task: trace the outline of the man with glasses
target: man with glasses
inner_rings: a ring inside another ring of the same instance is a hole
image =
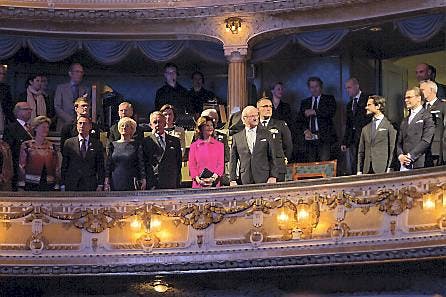
[[[259,110],[253,106],[246,106],[242,112],[242,120],[246,128],[234,135],[232,139],[232,145],[230,165],[230,173],[231,185],[236,185],[239,179],[242,184],[269,183],[274,183],[277,181],[278,171],[275,158],[275,153],[271,135],[267,130],[259,125]],[[239,177],[237,173],[237,166],[239,162]]]
[[[285,178],[287,170],[286,164],[291,160],[293,151],[293,146],[291,134],[290,129],[285,121],[272,118],[273,110],[273,104],[267,97],[263,97],[257,101],[257,107],[259,111],[260,120],[260,124],[270,132],[272,140],[275,150],[275,159],[277,163],[278,171],[277,181],[280,182],[285,181]]]
[[[406,91],[405,98],[406,107],[409,109],[410,113],[409,117],[404,118],[401,124],[397,144],[397,154],[401,171],[425,167],[426,161],[426,154],[429,155],[435,130],[435,126],[431,115],[422,105],[422,92],[418,87],[414,87]]]
[[[78,63],[75,63],[70,66],[68,74],[70,78],[70,82],[63,84],[58,85],[56,89],[54,100],[54,105],[57,118],[57,131],[61,131],[64,126],[73,122],[76,120],[75,115],[73,111],[73,103],[77,98],[82,97],[88,98],[89,94],[89,87],[82,83],[84,72],[82,65]]]

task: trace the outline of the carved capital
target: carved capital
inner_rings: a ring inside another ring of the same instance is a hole
[[[226,57],[229,62],[242,62],[246,60],[247,59],[248,49],[248,45],[240,45],[236,46],[224,46],[224,53]]]

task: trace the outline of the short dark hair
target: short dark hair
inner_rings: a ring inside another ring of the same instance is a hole
[[[178,71],[178,67],[175,63],[169,62],[165,64],[163,69],[164,71],[168,68],[175,68],[175,69],[177,73],[177,75],[179,75]]]
[[[171,109],[173,113],[174,117],[175,120],[176,118],[176,111],[173,105],[169,104],[164,104],[160,109],[159,111],[162,113],[166,110],[169,109]]]
[[[310,82],[315,81],[313,82],[318,82],[320,87],[322,88],[323,86],[323,82],[320,78],[316,76],[311,76],[313,77],[309,77],[307,81],[307,85],[309,88]]]
[[[373,104],[376,106],[380,105],[379,111],[380,110],[383,114],[386,104],[386,98],[382,96],[376,95],[372,95],[367,98],[373,100]]]
[[[82,115],[78,116],[76,120],[76,125],[80,119],[83,118],[87,119],[91,124],[92,122],[92,120],[89,116],[85,115]]]
[[[78,65],[82,67],[83,68],[82,64],[81,64],[77,62],[73,63],[69,66],[69,72],[72,72],[74,66]]]
[[[428,69],[431,73],[429,78],[431,81],[435,81],[437,72],[436,68],[433,65],[427,64]]]
[[[32,74],[28,76],[26,83],[26,87],[30,86],[31,85],[30,81],[34,80],[35,78],[43,76],[42,75],[38,73],[36,74]]]

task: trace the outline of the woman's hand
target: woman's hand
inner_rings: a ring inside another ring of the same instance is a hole
[[[144,178],[140,180],[140,190],[144,190],[146,189],[146,185],[147,183],[145,178]]]

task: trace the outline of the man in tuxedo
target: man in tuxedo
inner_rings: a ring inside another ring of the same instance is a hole
[[[377,95],[373,95],[368,98],[366,109],[368,115],[372,115],[373,117],[372,121],[361,129],[362,131],[360,136],[357,160],[357,174],[368,173],[381,173],[390,172],[390,167],[392,163],[396,140],[396,131],[390,121],[383,114],[385,108],[386,100],[385,98]]]
[[[103,147],[100,141],[90,136],[90,131],[92,127],[91,119],[87,115],[78,116],[76,125],[78,134],[77,136],[67,139],[64,144],[64,152],[61,170],[61,189],[68,191],[102,191],[104,183],[104,154]]]
[[[257,107],[259,111],[260,120],[260,124],[265,128],[271,133],[272,142],[274,146],[275,157],[276,163],[278,170],[277,181],[280,182],[285,181],[288,160],[291,160],[293,152],[293,144],[290,129],[285,121],[272,118],[273,110],[273,104],[267,97],[263,97],[257,101]]]
[[[293,122],[291,109],[290,105],[282,100],[283,98],[284,90],[284,86],[282,82],[275,82],[271,87],[272,101],[273,107],[272,112],[272,116],[270,116],[274,119],[285,121],[287,125],[292,125]]]
[[[366,125],[370,122],[372,113],[369,113],[366,108],[368,97],[366,94],[361,91],[359,81],[353,77],[346,81],[345,87],[350,99],[346,107],[346,124],[343,141],[342,140],[341,151],[348,154],[348,160],[350,160],[350,166],[347,170],[348,174],[354,174],[357,169],[357,165],[358,147],[362,129]]]
[[[400,170],[405,171],[410,169],[421,168],[425,167],[426,161],[426,157],[429,157],[431,145],[435,130],[435,126],[431,115],[422,105],[422,91],[417,87],[407,90],[405,94],[405,103],[411,114],[401,122],[397,143],[397,154],[400,165]]]
[[[70,82],[63,84],[58,85],[56,89],[54,100],[54,104],[56,115],[58,119],[57,126],[57,131],[61,131],[62,128],[66,125],[76,121],[73,110],[73,103],[77,98],[82,97],[87,97],[90,91],[88,87],[82,83],[84,72],[82,65],[78,63],[73,63],[75,64],[70,65],[69,72]]]
[[[121,119],[125,117],[133,118],[133,112],[134,112],[132,104],[129,102],[121,102],[118,107],[118,111],[119,119]],[[119,124],[115,123],[110,128],[108,139],[110,143],[114,141],[118,140],[122,137],[118,130],[118,125]],[[138,125],[136,128],[136,132],[134,133],[133,138],[134,139],[142,143],[142,142],[144,138],[144,132]]]
[[[318,77],[310,77],[307,82],[307,85],[311,94],[311,96],[302,101],[300,109],[299,120],[305,128],[304,132],[307,161],[310,162],[325,161],[330,159],[330,154],[331,146],[336,140],[336,135],[333,123],[333,118],[336,111],[336,99],[331,95],[322,94],[323,84],[322,80]]]
[[[166,120],[163,114],[158,111],[150,113],[150,125],[152,129],[152,133],[144,139],[143,146],[144,158],[148,189],[165,189],[178,188],[180,187],[181,179],[182,155],[180,141],[177,137],[165,133]]]
[[[18,102],[15,106],[13,112],[15,116],[16,120],[8,125],[5,129],[3,137],[3,140],[10,146],[13,165],[13,169],[12,186],[13,191],[17,191],[18,173],[18,168],[20,152],[20,148],[23,142],[32,139],[32,130],[28,122],[31,118],[32,110],[27,102]]]
[[[437,97],[441,100],[446,100],[446,86],[439,83],[435,81],[436,75],[436,71],[435,67],[426,63],[421,63],[416,66],[415,75],[416,73],[416,78],[419,82],[427,80],[430,80],[437,84]]]
[[[63,155],[64,142],[68,139],[78,135],[77,122],[77,117],[84,116],[89,117],[89,113],[90,105],[87,98],[83,97],[78,97],[74,102],[74,108],[76,115],[76,121],[65,125],[61,131],[61,138],[60,142],[61,152]],[[100,140],[100,131],[99,127],[96,123],[92,122],[92,127],[89,133],[91,137]]]
[[[445,157],[443,154],[444,146],[443,137],[445,129],[444,125],[446,113],[446,103],[442,101],[437,98],[437,84],[432,81],[429,80],[425,81],[420,81],[420,88],[424,96],[425,100],[424,108],[431,114],[435,127],[434,137],[432,142],[430,154],[426,161],[427,162],[426,166],[429,167],[442,165]]]
[[[270,133],[265,129],[259,125],[259,111],[253,106],[246,106],[242,112],[242,119],[245,126],[245,129],[234,135],[232,139],[232,145],[230,167],[230,173],[231,185],[236,185],[239,177],[242,184],[266,183],[275,183],[277,179],[278,173],[275,157],[274,147]],[[237,176],[237,165],[240,161],[239,170],[239,176]]]

